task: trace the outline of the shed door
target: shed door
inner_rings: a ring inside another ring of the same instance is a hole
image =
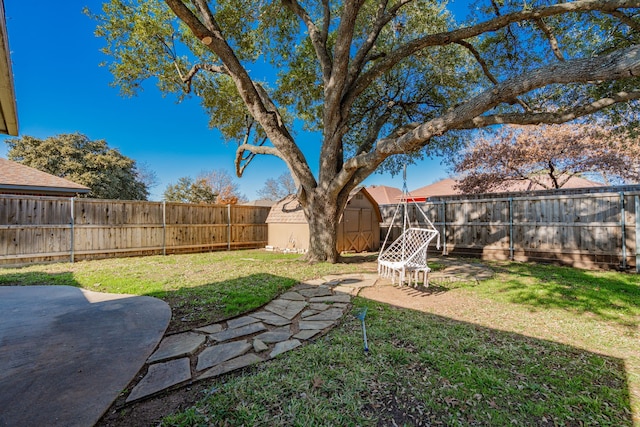
[[[372,221],[373,213],[371,209],[363,208],[347,208],[344,212],[344,251],[351,251],[360,252],[373,250],[373,225]]]

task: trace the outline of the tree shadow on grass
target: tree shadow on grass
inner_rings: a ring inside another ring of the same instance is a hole
[[[518,279],[506,281],[499,284],[494,291],[499,293],[499,298],[504,298],[510,302],[528,306],[538,309],[561,309],[594,316],[602,320],[613,321],[635,329],[640,321],[640,276],[613,272],[597,272],[580,270],[566,267],[532,264],[511,264],[504,268],[512,275],[517,275]]]
[[[365,411],[381,425],[432,425],[439,422],[448,425],[525,425],[539,426],[568,425],[633,425],[629,388],[624,360],[588,351],[563,344],[498,330],[441,316],[359,298],[353,302],[357,306],[367,306],[367,328],[370,352],[367,362],[374,365],[374,372],[362,399],[370,402]],[[351,321],[342,327],[349,330],[356,341],[358,336],[358,321]]]
[[[156,297],[168,303],[172,309],[172,317],[167,332],[169,334],[183,331],[222,321],[257,309],[270,301],[296,284],[297,280],[265,273],[258,273],[238,278],[210,283],[194,287],[187,287],[176,290],[152,292],[145,295]]]

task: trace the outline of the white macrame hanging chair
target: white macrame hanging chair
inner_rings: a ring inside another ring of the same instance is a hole
[[[427,265],[427,254],[429,243],[437,237],[437,248],[440,249],[440,234],[428,217],[415,201],[411,197],[411,202],[415,205],[416,209],[422,215],[425,224],[420,224],[416,214],[416,226],[411,224],[408,211],[409,196],[406,181],[406,165],[403,174],[404,185],[403,183],[402,203],[398,204],[391,222],[382,247],[383,248],[378,258],[378,273],[380,277],[391,279],[394,285],[397,279],[400,286],[406,282],[410,287],[414,281],[418,285],[419,273],[423,273],[423,285],[428,287],[428,274],[431,270]],[[398,212],[402,207],[403,213],[403,232],[396,240],[387,247],[387,242]]]

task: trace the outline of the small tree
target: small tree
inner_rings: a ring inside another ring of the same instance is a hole
[[[181,177],[176,184],[169,184],[163,194],[164,200],[169,202],[192,203],[216,203],[217,195],[203,178],[194,180],[188,177]]]
[[[267,179],[264,185],[256,194],[265,199],[274,201],[279,200],[290,194],[296,193],[296,187],[291,175],[287,173],[283,173],[275,179],[271,178]]]
[[[458,188],[465,193],[482,193],[506,188],[510,181],[529,180],[544,188],[562,188],[571,177],[585,175],[599,175],[604,183],[617,182],[640,182],[640,139],[631,137],[625,132],[616,131],[607,127],[592,125],[565,124],[530,127],[505,126],[496,132],[483,132],[471,145],[460,160],[455,163],[454,171],[465,176],[459,181]]]
[[[239,185],[225,170],[213,170],[206,172],[201,172],[195,180],[188,177],[183,177],[179,179],[177,183],[168,185],[164,193],[164,200],[168,201],[188,203],[203,203],[234,204],[241,202],[246,201],[246,197],[239,192]]]
[[[197,178],[207,183],[207,184],[217,196],[216,204],[234,204],[247,201],[245,195],[240,192],[239,184],[226,170],[220,169],[202,172]]]
[[[118,150],[109,148],[105,140],[91,140],[86,136],[79,133],[51,136],[43,140],[29,136],[4,141],[9,145],[8,155],[9,159],[48,173],[58,176],[89,187],[91,191],[82,197],[109,199],[138,200],[146,200],[149,194],[149,186],[153,181],[154,174],[146,167],[139,169],[135,161],[121,154]]]

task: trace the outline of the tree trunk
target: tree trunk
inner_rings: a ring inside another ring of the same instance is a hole
[[[341,209],[337,200],[326,195],[317,194],[313,194],[308,199],[304,210],[309,226],[310,239],[309,248],[306,259],[311,262],[317,262],[326,261],[332,263],[336,263],[339,259],[339,255],[337,251],[337,233],[338,225]]]

